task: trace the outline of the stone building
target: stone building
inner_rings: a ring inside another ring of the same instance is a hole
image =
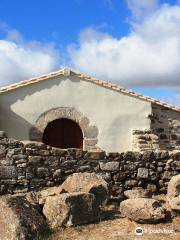
[[[180,108],[175,107],[136,93],[115,84],[104,81],[79,73],[66,69],[62,70],[7,86],[0,89],[0,108],[1,112],[0,121],[0,129],[5,131],[8,136],[20,140],[27,140],[40,141],[52,146],[63,148],[83,148],[84,150],[97,149],[102,149],[108,152],[119,152],[131,150],[168,149],[169,150],[180,149]]]

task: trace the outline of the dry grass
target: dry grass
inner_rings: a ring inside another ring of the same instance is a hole
[[[62,228],[51,236],[49,240],[125,240],[144,239],[151,240],[149,239],[166,240],[180,240],[180,217],[174,218],[172,222],[168,222],[156,224],[140,224],[133,222],[126,218],[121,218],[119,213],[116,208],[106,210],[102,216],[103,220],[98,223],[80,226],[68,228]],[[148,231],[142,236],[135,236],[135,227],[142,227],[144,231]],[[164,229],[173,231],[170,233],[162,233],[164,234],[156,233],[151,233],[154,231],[162,230]]]

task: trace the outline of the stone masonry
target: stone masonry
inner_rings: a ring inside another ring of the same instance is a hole
[[[180,152],[156,151],[135,152],[115,153],[106,153],[102,151],[85,151],[78,149],[59,149],[51,147],[39,142],[34,142],[30,141],[26,142],[22,142],[2,136],[0,136],[0,194],[11,193],[26,192],[32,190],[38,190],[42,188],[61,184],[70,174],[77,172],[95,172],[103,177],[109,184],[111,188],[113,197],[120,197],[124,190],[131,189],[135,187],[142,187],[148,189],[154,193],[159,193],[166,192],[167,185],[171,177],[180,173]]]
[[[144,130],[135,130],[132,132],[133,136],[133,150],[136,151],[160,150],[166,150],[170,151],[175,150],[180,150],[180,116],[179,112],[176,111],[156,104],[152,104],[152,114],[149,116],[151,123],[150,129]]]
[[[180,113],[171,109],[167,108],[154,104],[152,104],[152,109],[151,128],[153,132],[153,133],[157,135],[159,139],[159,145],[160,149],[165,150],[171,150],[175,149],[180,150]]]
[[[160,150],[159,142],[159,138],[156,133],[155,135],[152,130],[134,130],[132,134],[133,134],[133,150],[136,151],[145,151]]]

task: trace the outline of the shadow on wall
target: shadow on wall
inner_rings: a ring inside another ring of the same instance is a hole
[[[29,136],[29,132],[27,132],[27,129],[32,129],[33,125],[25,119],[16,113],[12,111],[11,106],[19,101],[23,101],[26,97],[42,91],[48,89],[46,90],[53,88],[51,87],[57,86],[67,79],[61,76],[60,78],[54,78],[50,81],[45,80],[35,84],[29,85],[25,87],[24,87],[0,94],[0,109],[1,113],[0,118],[0,129],[7,132],[8,135],[16,139],[23,140],[27,140],[27,136]],[[80,81],[80,79],[72,79],[71,77],[71,81]],[[34,106],[32,106],[32,109],[28,109],[30,113],[32,111]],[[42,103],[44,99],[42,97]],[[41,111],[39,115],[42,113]]]
[[[152,104],[152,109],[151,128],[153,132],[153,133],[157,135],[159,139],[159,143],[160,149],[165,150],[167,150],[180,149],[180,113],[174,110],[160,106],[161,105]]]
[[[98,130],[96,126],[90,125],[89,119],[84,116],[73,108],[62,107],[52,108],[44,112],[40,105],[43,106],[44,98],[47,98],[46,93],[39,95],[38,99],[40,103],[39,107],[34,111],[35,106],[33,106],[34,102],[33,99],[28,102],[24,104],[19,104],[16,108],[18,113],[14,112],[12,109],[13,104],[23,101],[26,97],[37,93],[37,94],[46,89],[46,90],[51,88],[62,83],[66,79],[62,78],[60,79],[58,78],[51,81],[43,81],[40,83],[36,83],[34,88],[34,84],[29,86],[5,93],[0,95],[0,108],[1,112],[0,121],[0,128],[7,133],[9,137],[12,137],[19,140],[26,140],[43,141],[43,136],[45,128],[47,127],[49,123],[55,120],[64,118],[69,119],[75,122],[79,126],[82,131],[84,135],[83,141],[84,149],[95,149],[97,142]],[[28,120],[28,116],[33,116],[30,123]],[[77,78],[71,80],[75,82],[81,81]],[[21,113],[25,115],[26,119],[20,116]],[[37,121],[31,124],[33,118]],[[58,101],[53,103],[58,106]],[[72,145],[68,145],[67,148],[72,147]],[[66,136],[70,138],[70,135]],[[56,146],[55,144],[51,146]],[[23,107],[23,109],[20,108]]]

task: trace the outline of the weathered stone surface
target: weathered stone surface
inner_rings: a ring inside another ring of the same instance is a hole
[[[53,178],[56,179],[60,179],[62,176],[62,170],[61,169],[57,169],[53,174]]]
[[[40,167],[38,168],[37,169],[37,176],[41,178],[49,176],[49,169],[44,167]]]
[[[14,178],[18,175],[17,174],[15,166],[0,166],[0,179],[3,179]]]
[[[107,202],[109,195],[108,185],[106,181],[100,176],[94,173],[74,173],[65,180],[61,186],[61,188],[70,193],[73,192],[81,192],[92,193],[95,195],[97,203],[100,204]]]
[[[69,175],[75,172],[94,172],[101,176],[113,187],[120,188],[123,186],[124,191],[137,187],[143,187],[154,193],[166,193],[167,187],[167,183],[171,178],[173,176],[179,174],[179,169],[180,151],[171,151],[169,152],[165,150],[136,152],[129,151],[124,153],[111,153],[107,154],[101,150],[92,151],[88,152],[81,149],[60,149],[49,146],[39,142],[33,142],[29,141],[23,144],[22,142],[13,139],[5,138],[0,138],[0,184],[1,194],[17,192],[21,192],[29,190],[52,186],[62,183],[67,177]],[[145,136],[137,135],[139,140],[144,141],[144,138],[149,137],[145,135],[147,134],[151,135],[151,131],[139,131],[144,132]]]
[[[41,162],[42,158],[41,156],[30,156],[29,159],[29,163],[34,164],[39,164]]]
[[[4,146],[0,146],[0,158],[4,158],[6,155],[7,150],[6,149]]]
[[[138,198],[146,198],[151,197],[152,194],[146,190],[142,188],[138,187],[140,188],[131,189],[133,190],[128,190],[124,191],[124,195],[128,198],[130,199],[133,198],[131,199]]]
[[[169,204],[172,210],[179,212],[180,212],[180,195],[177,197],[175,197],[169,200]]]
[[[126,181],[125,182],[125,187],[129,189],[129,188],[136,187],[138,183],[138,181],[134,179],[130,179]]]
[[[166,215],[165,214],[165,209],[161,206],[161,202],[158,201],[154,199],[148,198],[138,198],[134,199],[129,199],[121,202],[120,207],[120,211],[122,215],[127,217],[132,220],[141,223],[155,223],[160,221],[164,219]]]
[[[147,184],[146,188],[148,192],[153,193],[151,194],[156,193],[157,189],[157,186],[154,184],[150,184],[152,183],[148,184]]]
[[[115,171],[118,171],[119,169],[119,164],[120,166],[119,162],[115,161],[110,161],[112,162],[100,162],[100,169],[104,171],[111,171],[109,172],[113,171],[111,172]]]
[[[62,190],[61,186],[57,186],[59,187],[52,187],[42,190],[37,193],[38,201],[40,205],[44,205],[45,201],[46,201],[47,197],[52,196],[59,195],[60,193],[64,193],[65,191],[66,190]]]
[[[142,178],[147,179],[148,178],[149,172],[147,168],[139,168],[138,171],[137,176],[138,178]]]
[[[47,232],[48,228],[48,227],[44,219],[40,214],[24,197],[18,196],[2,196],[4,197],[0,197],[0,239],[5,240],[31,240],[36,239],[40,237]]]
[[[88,152],[89,156],[90,159],[95,160],[100,160],[104,159],[105,153],[104,151],[97,150],[93,150]]]
[[[50,196],[47,198],[43,208],[43,212],[46,217],[49,224],[52,229],[56,229],[61,226],[67,226],[78,225],[93,222],[99,220],[99,208],[95,199],[95,197],[93,194],[81,193],[75,192],[77,193],[66,193],[54,196]]]
[[[113,180],[116,182],[121,181],[125,179],[126,179],[126,173],[124,172],[120,172],[116,173],[113,177]]]
[[[180,194],[180,173],[179,175],[173,176],[169,182],[168,184],[167,193],[167,199],[169,200],[173,198],[178,197]]]

